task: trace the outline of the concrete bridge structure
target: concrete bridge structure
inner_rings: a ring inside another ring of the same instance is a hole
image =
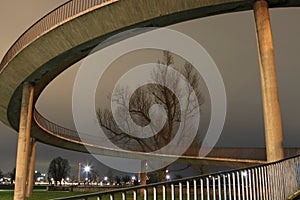
[[[73,0],[52,11],[29,28],[12,46],[2,60],[0,66],[0,121],[20,132],[19,137],[15,199],[25,199],[25,192],[29,155],[31,155],[31,166],[29,171],[32,172],[34,164],[35,145],[36,141],[72,150],[86,152],[85,145],[76,139],[59,134],[49,129],[41,123],[41,120],[48,121],[43,119],[34,108],[34,104],[45,87],[58,75],[73,64],[88,55],[95,46],[109,37],[126,30],[138,27],[162,27],[184,21],[224,13],[253,10],[256,22],[262,85],[265,127],[267,160],[272,161],[283,159],[283,153],[281,127],[280,110],[278,101],[277,86],[271,30],[268,9],[270,7],[279,7],[300,6],[300,1],[295,0],[175,0],[77,0]],[[139,153],[117,151],[94,146],[94,152],[105,155],[129,157],[133,155],[136,159]],[[194,158],[182,157],[183,160],[206,162],[204,158]],[[227,163],[231,161],[218,159],[210,162]],[[247,161],[237,160],[236,162],[247,164]],[[140,157],[146,156],[141,152]],[[152,157],[161,155],[148,155]]]

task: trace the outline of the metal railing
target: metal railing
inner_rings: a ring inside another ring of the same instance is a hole
[[[56,137],[60,137],[62,139],[77,143],[84,145],[89,144],[87,145],[92,145],[99,148],[105,148],[107,143],[108,137],[100,134],[94,135],[86,133],[78,132],[77,130],[73,130],[59,125],[49,120],[42,115],[35,109],[34,109],[33,113],[33,117],[38,126],[43,130],[48,133]],[[124,144],[121,140],[117,141],[116,140],[112,143],[120,147],[124,146]],[[130,141],[125,144],[130,145]]]
[[[300,156],[296,156],[288,159],[255,167],[241,169],[194,177],[171,181],[147,185],[115,190],[61,198],[57,198],[54,200],[70,199],[68,200],[96,198],[103,200],[114,200],[118,199],[125,200],[136,200],[140,199],[147,200],[151,199],[156,200],[160,199],[163,200],[178,200],[229,200],[283,200],[288,198],[300,189]]]
[[[84,133],[80,133],[74,130],[69,129],[50,121],[44,117],[35,109],[34,108],[33,116],[35,121],[39,126],[41,128],[45,131],[53,135],[62,137],[64,139],[68,139],[76,142],[83,143],[94,144],[96,145],[103,144],[107,141],[107,137],[102,137],[88,134]]]
[[[28,45],[34,41],[39,37],[65,22],[68,21],[85,13],[103,6],[105,6],[115,2],[119,0],[73,0],[69,1],[50,12],[34,24],[23,33],[10,48],[3,58],[0,64],[0,72],[4,68],[9,61],[23,49]]]

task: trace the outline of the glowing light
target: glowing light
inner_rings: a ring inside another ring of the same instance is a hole
[[[91,169],[91,167],[87,165],[87,166],[84,167],[84,171],[87,172],[89,172]]]
[[[168,173],[166,176],[167,181],[168,180],[172,179],[171,178],[171,177]]]

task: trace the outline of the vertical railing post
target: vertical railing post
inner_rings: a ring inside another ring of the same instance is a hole
[[[267,189],[267,183],[268,185],[266,174],[266,168],[264,167],[262,168],[263,176],[262,178],[263,182],[263,189],[264,199],[268,200]]]
[[[224,193],[223,198],[225,200],[227,200],[227,190],[226,189],[227,185],[226,180],[226,176],[224,173],[223,178],[223,195]]]
[[[202,177],[200,180],[200,190],[201,200],[204,200],[204,185]]]
[[[190,200],[190,185],[189,181],[186,181],[186,200]]]
[[[207,196],[207,200],[210,200],[210,186],[209,179],[207,176],[206,180],[206,184]]]
[[[122,200],[126,200],[126,192],[122,192]]]
[[[182,184],[183,183],[179,182],[179,200],[183,200],[183,191]]]
[[[113,193],[109,195],[110,199],[110,200],[114,200],[114,194]]]
[[[216,187],[215,182],[215,178],[213,175],[212,179],[213,177],[213,185],[212,183],[213,189],[213,200],[216,200]]]
[[[153,187],[153,200],[157,200],[157,188],[155,187]]]
[[[267,160],[270,162],[279,160],[284,158],[283,146],[282,129],[280,109],[278,94],[277,82],[275,65],[273,44],[268,6],[268,2],[265,0],[257,0],[254,4],[254,12],[257,35],[261,79],[262,96],[263,104],[264,122],[265,130],[266,146]]]
[[[144,200],[148,200],[148,192],[147,188],[142,189],[144,190]]]
[[[249,176],[248,175],[249,187],[249,199],[252,200],[253,200],[253,193],[252,195],[253,190],[252,179],[253,174],[252,176],[252,172],[249,168],[248,172]]]
[[[174,184],[171,184],[171,200],[175,200],[175,191]]]
[[[193,181],[193,188],[194,196],[194,200],[198,200],[197,195],[197,182],[195,178]]]
[[[258,169],[258,177],[259,181],[258,179],[259,183],[259,199],[262,200],[263,198],[263,187],[262,189],[263,185],[262,174],[262,170],[260,166]]]
[[[137,200],[137,191],[135,189],[133,192],[133,200]]]
[[[237,184],[237,190],[238,196],[238,200],[241,200],[241,194],[240,179],[240,173],[238,172],[236,172]]]
[[[221,195],[222,190],[221,185],[221,176],[219,175],[217,176],[218,180],[218,199],[221,199],[222,198]]]
[[[244,175],[245,175],[244,172],[241,172],[241,188],[242,200],[245,200],[245,190]]]
[[[232,173],[232,179],[233,189],[233,193],[234,197],[233,195],[234,198],[232,199],[236,200],[237,199],[236,196],[237,198],[236,187],[235,175],[236,174]]]
[[[164,185],[162,185],[162,188],[163,200],[166,200],[166,186]]]
[[[228,176],[228,190],[229,200],[232,200],[232,190],[231,187],[232,189],[231,182],[231,175],[230,174],[226,175]]]
[[[251,175],[246,171],[245,170],[246,175],[245,178],[245,182],[246,196],[246,200],[249,200],[249,188],[248,177]]]
[[[270,188],[270,199],[274,199],[275,194],[276,190],[276,182],[275,177],[276,179],[275,175],[273,165],[271,165],[268,171],[269,177],[270,175],[270,180],[269,184]]]
[[[254,190],[253,195],[254,193],[254,200],[259,199],[259,184],[258,175],[258,171],[256,167],[254,170],[255,176],[253,176],[253,180]]]

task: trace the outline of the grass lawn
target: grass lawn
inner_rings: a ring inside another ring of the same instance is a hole
[[[57,191],[35,190],[37,191],[33,191],[33,196],[30,198],[26,198],[29,200],[46,200],[61,197],[73,196],[75,195],[86,194],[83,192],[73,192]],[[0,200],[13,200],[13,191],[7,191],[4,190],[0,191]],[[115,196],[115,200],[121,200],[121,194]],[[104,195],[102,199],[105,200],[109,200],[109,195]],[[139,196],[138,195],[138,199],[143,200],[143,197]],[[89,200],[95,200],[98,198],[94,197],[96,198],[89,198]],[[132,197],[128,196],[127,198],[129,199],[133,199]],[[153,199],[152,195],[149,199]],[[157,198],[160,199],[162,198]]]
[[[31,198],[27,198],[27,200],[46,200],[55,198],[72,196],[84,194],[86,194],[86,192],[76,192],[56,191],[36,190],[33,191],[33,195]],[[8,191],[2,190],[0,192],[0,200],[13,200],[13,191],[11,190]],[[121,194],[117,193],[119,194],[115,194],[115,200],[122,200]],[[102,200],[110,200],[109,195],[103,195],[102,198]],[[133,200],[133,198],[132,194],[128,194],[128,197],[126,194],[127,199],[129,200]],[[161,200],[163,199],[161,194],[160,193],[157,197],[157,200]],[[138,195],[138,200],[144,200],[143,196]],[[150,193],[149,195],[149,200],[151,200],[154,198],[153,197]],[[168,200],[172,199],[171,198],[170,194],[168,194],[167,197]],[[186,195],[183,195],[183,200],[187,200]],[[176,194],[176,198],[174,199],[178,200],[179,198],[177,192]],[[98,198],[94,197],[96,198],[89,198],[89,200],[95,200]],[[198,198],[200,199],[200,195]],[[207,198],[205,197],[204,197],[205,199]]]
[[[75,196],[73,195],[85,194],[81,192],[72,192],[54,191],[48,191],[44,190],[42,191],[33,191],[33,196],[30,198],[26,198],[29,200],[46,200],[60,197]],[[0,191],[0,200],[13,200],[13,191],[2,191],[4,190]]]

